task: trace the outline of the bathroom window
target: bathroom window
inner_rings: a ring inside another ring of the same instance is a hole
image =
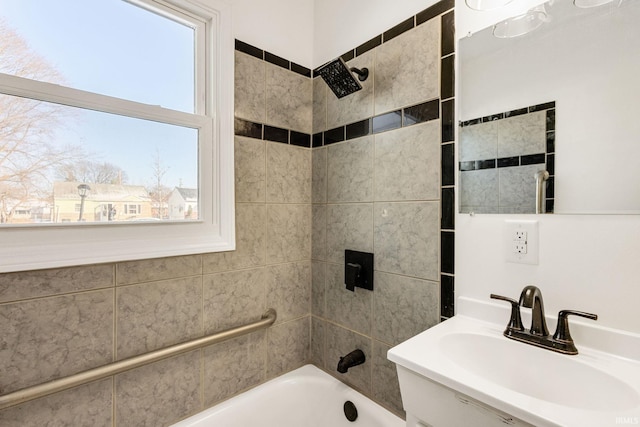
[[[59,0],[51,3],[38,0],[0,0],[0,143],[0,272],[229,250],[234,249],[233,158],[233,40],[230,28],[230,6],[222,0],[104,0],[96,3],[83,0]],[[171,215],[172,210],[189,205],[191,215]]]

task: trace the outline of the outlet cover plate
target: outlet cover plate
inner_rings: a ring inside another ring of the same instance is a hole
[[[539,263],[539,245],[538,220],[506,220],[504,226],[503,237],[505,258],[506,262],[536,265]],[[524,244],[525,250],[521,250]]]

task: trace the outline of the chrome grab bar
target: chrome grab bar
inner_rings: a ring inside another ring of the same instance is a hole
[[[32,400],[114,375],[154,362],[176,355],[251,333],[271,326],[275,321],[277,317],[276,311],[270,307],[262,316],[260,320],[241,326],[229,329],[206,336],[139,355],[84,371],[79,373],[15,391],[0,396],[0,410]]]
[[[536,182],[536,214],[545,213],[545,205],[544,207],[545,199],[545,188],[544,183],[549,177],[549,173],[545,169],[540,171],[536,172],[535,176]]]

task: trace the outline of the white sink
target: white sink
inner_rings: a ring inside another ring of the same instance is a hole
[[[440,385],[535,426],[568,426],[593,427],[614,426],[622,422],[640,424],[640,361],[594,350],[577,341],[578,355],[566,355],[508,339],[502,335],[506,323],[498,324],[459,314],[391,349],[387,357],[403,370],[400,387],[405,401],[405,389],[418,394],[417,405],[424,404],[426,391],[421,390],[420,381],[414,381],[410,387],[403,388],[403,381],[412,376]],[[635,336],[628,345],[638,347],[640,336]]]
[[[592,366],[575,357],[556,353],[507,339],[503,337],[471,333],[450,333],[440,338],[440,349],[450,360],[469,372],[495,384],[521,394],[562,406],[600,411],[619,411],[637,407],[640,401],[638,393],[634,388],[614,376]]]

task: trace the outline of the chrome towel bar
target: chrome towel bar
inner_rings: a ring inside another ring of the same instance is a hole
[[[19,390],[0,396],[0,410],[12,406],[101,379],[176,355],[251,333],[271,326],[275,321],[277,317],[276,311],[270,307],[262,316],[260,320],[241,326],[232,328],[206,336],[146,353],[94,368],[75,374]]]

